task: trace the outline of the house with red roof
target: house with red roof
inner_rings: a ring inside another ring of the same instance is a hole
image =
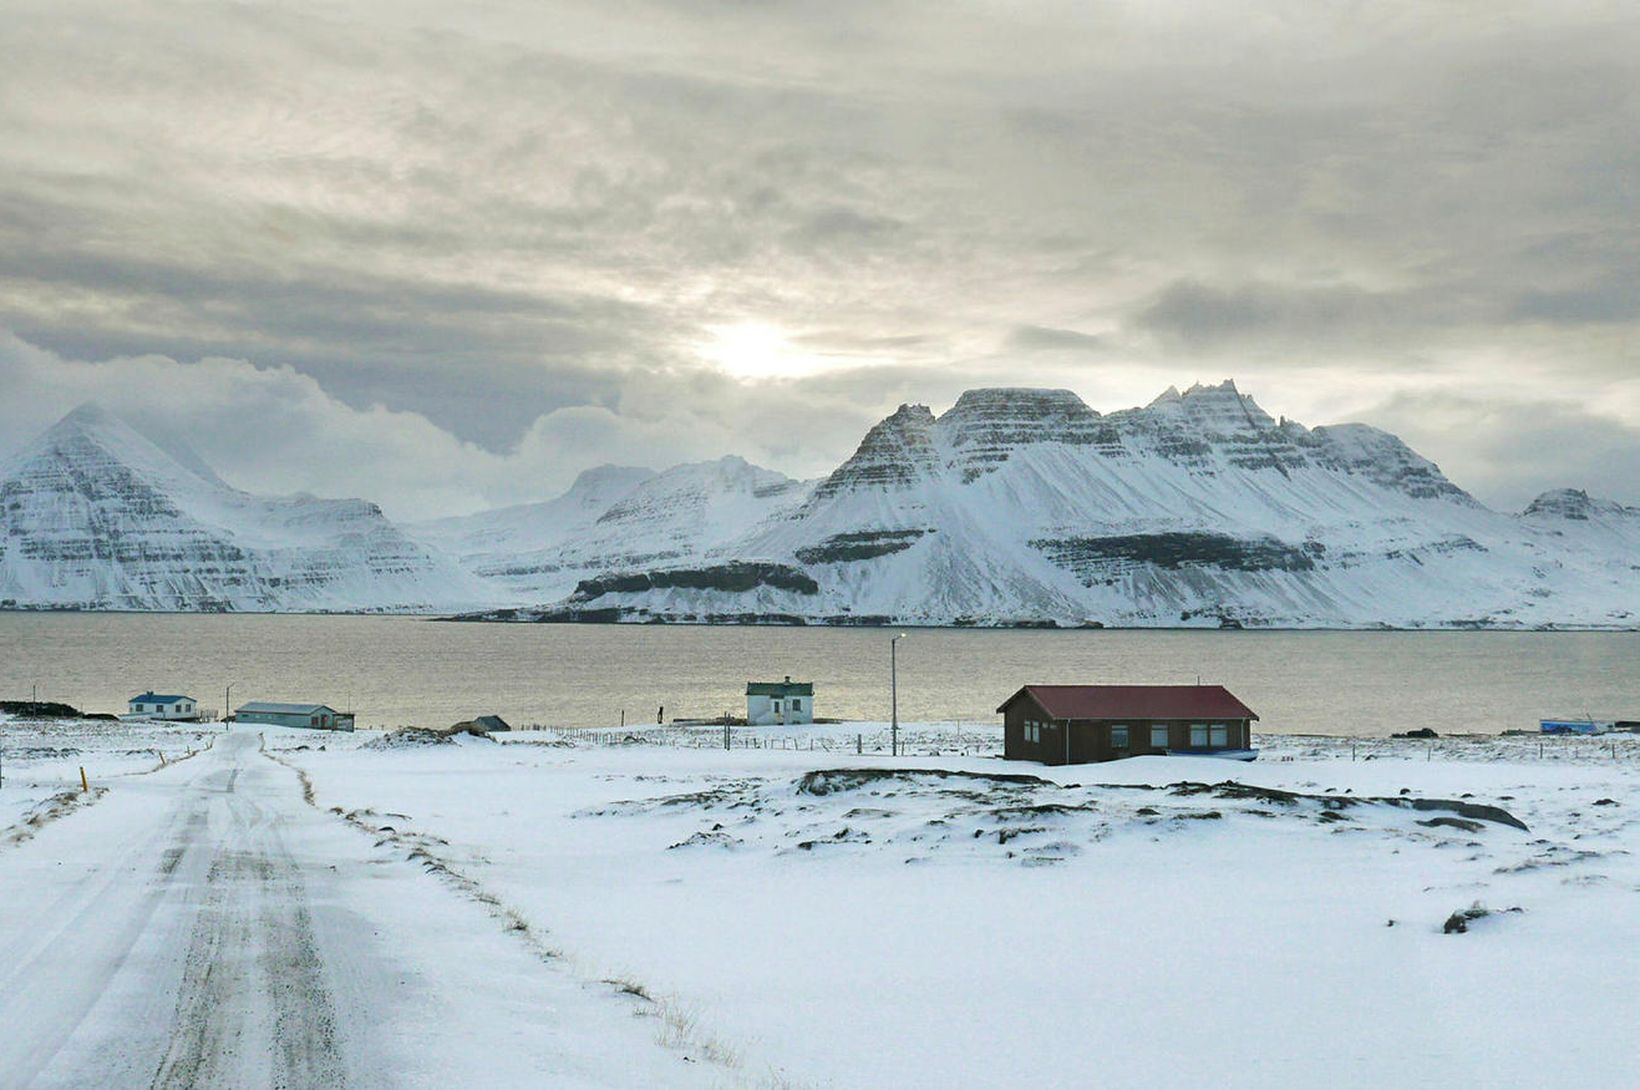
[[[1251,724],[1260,717],[1220,685],[1026,685],[997,708],[1005,723],[1004,759],[1037,761],[1049,765],[1089,763],[1135,756],[1173,753],[1229,756],[1252,760]]]

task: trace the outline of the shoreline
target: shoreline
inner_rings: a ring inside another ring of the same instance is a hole
[[[1640,634],[1640,625],[1624,626],[1553,624],[1522,626],[1470,624],[1400,626],[1373,621],[1356,626],[1338,625],[1292,626],[1244,624],[1230,626],[1174,624],[1139,625],[1095,624],[1061,624],[1050,619],[980,624],[939,623],[908,621],[833,622],[823,619],[767,622],[686,620],[657,617],[627,620],[600,618],[535,620],[519,618],[510,619],[439,611],[385,610],[159,610],[87,608],[68,606],[0,607],[0,616],[117,616],[203,618],[209,617],[396,618],[454,624],[570,628],[668,628],[746,630],[886,631],[899,629],[942,632],[1144,633],[1305,634],[1510,634],[1603,635]]]

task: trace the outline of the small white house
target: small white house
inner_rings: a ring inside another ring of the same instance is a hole
[[[795,682],[788,675],[783,682],[749,682],[746,689],[747,705],[747,724],[752,725],[805,724],[813,723],[813,683]]]
[[[199,718],[198,702],[190,696],[157,694],[150,691],[131,698],[128,703],[130,717],[165,720],[190,720]]]

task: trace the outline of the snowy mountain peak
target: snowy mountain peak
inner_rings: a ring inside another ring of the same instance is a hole
[[[63,416],[50,430],[55,431],[92,430],[115,423],[117,418],[99,403],[95,401],[88,401],[81,404]]]
[[[1447,499],[1469,506],[1480,506],[1469,494],[1446,478],[1437,465],[1419,455],[1396,436],[1365,424],[1350,423],[1317,427],[1309,434],[1320,444],[1323,461],[1365,478],[1380,486],[1421,499]]]
[[[1072,391],[1061,389],[1005,388],[982,388],[964,392],[952,408],[936,420],[936,438],[952,452],[952,462],[969,482],[993,470],[1019,448],[1049,441],[1083,446],[1098,441],[1103,433],[1099,415]]]
[[[412,545],[369,501],[255,497],[224,484],[181,442],[170,442],[174,455],[109,411],[90,404],[73,411],[29,445],[0,479],[0,602],[126,609],[202,609],[427,608],[485,601],[485,590],[468,575]]]
[[[604,464],[581,471],[563,496],[581,496],[607,493],[610,489],[629,488],[656,475],[655,471],[647,468],[609,464]]]
[[[935,417],[925,405],[902,404],[896,411],[869,430],[854,454],[819,485],[814,494],[814,499],[826,499],[844,492],[862,489],[891,489],[905,487],[938,470],[940,460],[934,440]]]
[[[1247,431],[1257,431],[1275,427],[1275,422],[1251,397],[1241,393],[1231,378],[1216,385],[1194,384],[1180,395],[1172,387],[1145,410],[1158,419],[1187,425],[1203,433],[1224,435]]]
[[[1640,519],[1640,508],[1628,507],[1615,502],[1592,497],[1584,490],[1565,488],[1547,491],[1535,498],[1522,513],[1527,518],[1551,518],[1575,521],[1588,521],[1601,518]]]
[[[214,486],[227,487],[201,457],[182,438],[142,428],[94,401],[88,401],[73,409],[38,437],[13,460],[13,465],[46,452],[78,450],[83,454],[94,449],[113,462],[169,478],[191,476]]]

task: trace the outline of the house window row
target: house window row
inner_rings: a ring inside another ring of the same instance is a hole
[[[1228,724],[1192,724],[1190,728],[1190,744],[1192,748],[1224,748],[1229,746]]]
[[[1189,748],[1227,748],[1229,744],[1229,725],[1222,723],[1214,724],[1197,723],[1189,725]],[[1169,749],[1171,745],[1171,728],[1167,725],[1151,725],[1149,737],[1151,750]],[[1127,725],[1113,724],[1110,729],[1110,744],[1113,749],[1124,750],[1130,747],[1130,729]]]
[[[1189,725],[1189,748],[1229,748],[1229,725],[1224,723],[1198,723]],[[1110,744],[1113,749],[1124,750],[1130,748],[1131,727],[1124,724],[1113,724],[1110,728]],[[1166,725],[1151,725],[1149,737],[1151,750],[1169,749],[1171,745],[1170,727]],[[1023,721],[1023,739],[1026,743],[1039,744],[1042,739],[1043,722],[1028,719]]]

